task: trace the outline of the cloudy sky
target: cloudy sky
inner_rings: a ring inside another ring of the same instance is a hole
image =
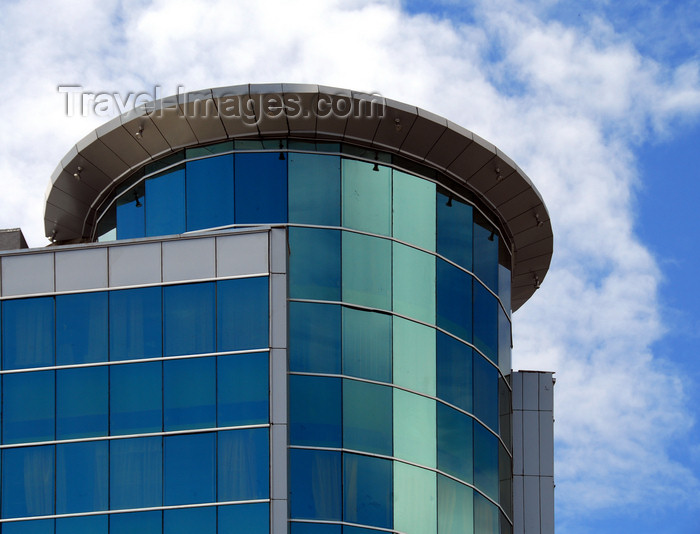
[[[371,91],[441,114],[487,138],[515,160],[534,181],[548,205],[555,235],[555,253],[550,273],[535,296],[516,314],[514,367],[556,371],[556,517],[559,533],[700,533],[700,372],[696,364],[700,325],[700,284],[697,273],[699,227],[696,203],[700,198],[700,1],[596,0],[569,2],[550,0],[298,1],[78,1],[2,0],[0,7],[0,66],[4,88],[0,108],[0,229],[21,226],[31,246],[43,246],[43,197],[51,172],[72,145],[107,119],[106,113],[66,114],[65,97],[56,87],[74,85],[92,93],[110,93],[125,101],[142,91],[164,97],[178,91],[253,82],[304,82]]]

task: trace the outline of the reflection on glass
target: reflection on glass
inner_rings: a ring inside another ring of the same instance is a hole
[[[393,243],[393,311],[435,325],[436,277],[436,258],[432,255],[404,245]]]
[[[400,240],[411,243],[434,252],[436,244],[436,187],[434,183],[393,169],[393,236]]]
[[[86,512],[108,509],[108,443],[104,441],[63,444],[56,446],[56,514]]]
[[[437,252],[448,259],[468,270],[472,270],[472,242],[473,238],[472,229],[473,207],[445,192],[437,194]]]
[[[216,491],[216,433],[204,433],[202,434],[176,435],[164,437],[164,505],[170,505],[202,503],[215,501]]]
[[[96,516],[78,517],[60,518],[56,519],[56,534],[107,534],[108,530],[108,515],[98,515]]]
[[[182,166],[166,172],[158,176],[147,179],[145,183],[146,197],[148,201],[145,210],[146,236],[157,236],[183,233],[186,229],[185,198],[185,170]]]
[[[474,484],[488,496],[497,501],[499,497],[499,442],[496,436],[490,432],[480,424],[474,423]]]
[[[476,533],[481,534],[481,530],[474,530],[473,519],[473,490],[469,487],[459,483],[442,475],[438,475],[438,532],[441,534],[472,534]]]
[[[142,184],[125,193],[117,199],[116,210],[116,239],[130,239],[141,238],[145,236],[145,212],[146,208],[145,191],[145,186]]]
[[[186,162],[186,223],[188,231],[227,225],[234,223],[234,197],[233,154]]]
[[[158,357],[162,356],[162,289],[158,287],[122,290],[109,292],[110,361],[131,359]]]
[[[120,439],[110,441],[110,509],[122,509],[141,508],[159,506],[163,505],[162,468],[162,437],[146,437],[148,438]]]
[[[393,527],[392,476],[392,461],[378,458],[345,453],[343,457],[344,470],[343,481],[344,520],[351,523],[362,524],[390,529]]]
[[[394,456],[400,458],[429,467],[436,467],[436,405],[434,400],[401,390],[393,389]]]
[[[497,363],[498,355],[498,324],[499,306],[495,297],[481,284],[474,279],[473,286],[473,339],[474,345],[493,361]]]
[[[494,533],[499,533],[499,512],[498,508],[484,497],[478,493],[474,491],[474,524],[475,532]]]
[[[499,237],[494,228],[479,215],[475,220],[473,227],[474,231],[473,255],[474,261],[473,273],[491,289],[498,292],[498,263]]]
[[[385,382],[391,382],[392,333],[392,316],[385,314],[357,310],[343,307],[343,374]]]
[[[4,523],[3,526],[3,534],[54,534],[54,519],[44,519],[42,520],[38,520]]]
[[[162,362],[146,362],[146,363],[110,366],[110,431],[112,435],[157,432],[162,431]]]
[[[498,431],[498,385],[499,379],[498,370],[478,353],[474,352],[474,414],[482,421],[494,430]]]
[[[345,231],[342,236],[342,293],[343,301],[375,308],[391,310],[391,291],[392,283],[391,278],[392,252],[391,241]]]
[[[264,499],[269,497],[269,432],[267,428],[246,429],[218,432],[218,501],[236,501],[243,500]]]
[[[4,444],[53,440],[55,436],[55,371],[43,371],[27,373],[9,374],[2,376],[2,395],[3,399],[2,428],[2,436]]]
[[[290,449],[290,491],[291,517],[299,519],[342,520],[341,508],[341,453],[333,451],[294,449]]]
[[[215,310],[215,295],[213,283],[200,283],[194,284],[169,286],[163,287],[164,339],[164,356],[188,354],[207,353],[215,351],[215,335],[216,325],[214,320]]]
[[[108,435],[108,367],[90,367],[88,368],[65,369],[56,371],[56,439],[68,439],[81,437],[104,436]]]
[[[11,369],[28,368],[54,365],[54,301],[53,297],[8,300],[2,302],[3,316],[2,330],[3,370]]]
[[[373,171],[374,165],[370,163],[346,159],[342,159],[342,187],[343,207],[342,220],[345,227],[388,236],[391,236],[391,168],[377,165],[377,171]]]
[[[472,412],[472,382],[473,376],[472,349],[463,343],[443,333],[437,332],[437,393],[438,397],[468,412]]]
[[[2,513],[4,518],[49,515],[53,514],[54,506],[54,446],[42,446],[38,447],[25,447],[2,450]]]
[[[437,263],[437,325],[442,328],[468,342],[472,341],[472,277],[468,274],[454,266],[438,258]]]
[[[216,426],[216,358],[212,357],[174,360],[163,362],[163,404],[164,427],[165,431],[193,428],[210,428]]]
[[[218,426],[232,426],[267,423],[269,419],[269,353],[262,353],[244,354],[218,357],[216,373],[217,381],[217,420]]]
[[[399,462],[394,462],[394,529],[407,534],[437,534],[437,484],[436,473]]]
[[[473,419],[469,416],[438,402],[437,407],[437,429],[438,469],[446,473],[456,477],[465,482],[471,483],[473,479]]]
[[[217,346],[219,351],[226,351],[256,349],[269,347],[269,316],[268,277],[254,277],[241,279],[221,281],[217,282]]]
[[[436,396],[436,332],[433,328],[395,316],[393,320],[393,382],[400,386],[432,396]]]
[[[108,294],[103,292],[66,295],[56,296],[56,365],[63,365],[107,361],[108,357]]]

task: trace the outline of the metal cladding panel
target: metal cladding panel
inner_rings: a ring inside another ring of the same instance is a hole
[[[383,117],[388,111],[386,101],[382,96],[353,92],[350,100],[346,109],[341,108],[337,110],[338,114],[347,116],[348,120],[345,132],[345,139],[356,141],[364,144],[375,138],[379,124]],[[338,103],[347,102],[343,100],[339,100]]]
[[[198,144],[198,140],[191,128],[184,114],[178,104],[175,98],[164,99],[155,103],[156,108],[150,115],[152,121],[168,144],[169,148],[173,150],[184,147]],[[132,127],[138,131],[139,123],[135,122]],[[145,129],[140,138],[145,139],[146,134]]]
[[[75,189],[68,193],[57,187],[53,187],[50,192],[46,201],[54,205],[65,207],[69,212],[79,214],[88,213],[90,206],[84,203],[75,193]]]
[[[548,228],[546,224],[539,226],[536,225],[520,232],[518,226],[514,230],[519,232],[513,237],[517,250],[524,249],[529,245],[540,241],[548,235],[551,234],[551,228]]]
[[[489,161],[495,159],[494,154],[476,142],[472,142],[454,161],[448,168],[448,171],[461,177],[466,181],[478,171],[488,164]]]
[[[417,108],[392,100],[385,100],[383,112],[376,130],[372,143],[376,146],[388,148],[394,151],[401,148],[409,134],[413,125],[417,119]]]
[[[50,236],[55,227],[56,231],[57,239],[64,239],[64,233],[70,232],[70,240],[75,235],[80,235],[82,231],[83,221],[79,217],[64,210],[50,203],[46,203],[45,219],[52,224],[46,228]],[[59,233],[59,227],[65,231]]]
[[[504,178],[488,189],[487,194],[492,203],[497,206],[504,203],[530,188],[527,181],[517,174],[513,173]]]
[[[318,86],[314,85],[300,84],[282,84],[283,90],[283,94],[287,108],[286,113],[288,126],[290,134],[295,135],[316,137],[316,127],[318,99]]]
[[[255,104],[255,113],[258,129],[261,135],[275,137],[284,136],[288,135],[289,128],[286,115],[282,84],[266,84],[268,85],[256,86],[256,92],[251,91],[251,96],[254,100]]]
[[[65,184],[66,180],[71,181],[79,181],[96,192],[101,191],[111,183],[110,177],[82,156],[82,154],[79,154],[68,163],[64,167],[66,173],[59,176],[59,180],[63,182],[63,186],[64,190],[71,185]],[[75,177],[76,172],[80,177]]]
[[[213,98],[217,101],[217,107],[224,127],[229,138],[258,136],[259,132],[256,124],[255,111],[253,107],[253,101],[250,96],[248,84],[239,86],[218,88],[212,89]]]
[[[418,114],[405,139],[400,149],[400,153],[423,161],[447,129],[447,120],[424,110],[418,109]]]
[[[344,109],[352,103],[352,91],[323,86],[319,86],[316,112],[316,136],[320,138],[342,139],[346,131],[346,127],[349,117],[334,113],[335,109]]]
[[[53,185],[47,193],[47,200],[52,198],[53,189],[57,189],[81,203],[87,210],[97,195],[97,191],[82,180],[78,180],[70,173],[62,169],[56,170],[60,171],[56,175]]]
[[[527,261],[534,258],[538,258],[544,256],[551,257],[551,253],[553,246],[553,237],[550,235],[542,240],[528,245],[522,249],[517,250],[518,261]]]
[[[120,175],[129,170],[129,166],[111,150],[97,137],[94,131],[91,134],[79,142],[76,146],[79,153],[107,176],[113,176]]]
[[[129,135],[153,158],[160,156],[172,151],[171,147],[146,112],[144,108],[139,108],[121,116],[122,120],[122,125]]]
[[[518,263],[519,267],[522,273],[533,273],[540,272],[548,267],[549,258],[545,255],[543,255],[524,260]],[[531,275],[531,280],[533,280],[533,286],[534,284],[534,280]],[[540,277],[540,283],[542,280]]]
[[[496,156],[492,159],[490,164],[483,165],[482,167],[468,178],[468,182],[469,186],[479,191],[485,191],[492,203],[491,190],[497,186],[514,173],[514,170],[499,157]]]
[[[226,132],[219,114],[216,101],[211,97],[211,90],[199,93],[184,95],[179,99],[180,110],[185,116],[189,125],[197,139],[199,143],[215,142],[226,138]]]
[[[115,121],[111,121],[103,126],[103,132],[100,127],[96,130],[100,141],[104,143],[106,147],[116,153],[131,168],[135,168],[141,165],[152,157],[150,155],[131,134],[119,123],[116,127],[108,129],[106,127],[111,126]]]
[[[442,170],[446,170],[455,160],[472,142],[470,138],[466,138],[460,133],[451,128],[447,128],[425,158],[425,162]]]
[[[531,189],[527,189],[513,198],[496,207],[503,218],[509,221],[514,218],[524,213],[529,210],[533,210],[538,213],[541,211],[543,216],[545,212],[544,206],[540,197]]]

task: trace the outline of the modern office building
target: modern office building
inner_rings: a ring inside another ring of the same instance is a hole
[[[508,157],[475,134],[424,110],[375,96],[319,86],[283,84],[228,87],[173,97],[115,118],[79,142],[56,168],[47,193],[45,227],[53,246],[26,250],[19,231],[0,232],[0,258],[1,534],[231,534],[442,534],[552,532],[551,373],[511,373],[511,314],[535,292],[547,272],[552,252],[552,234],[547,211],[534,185]]]

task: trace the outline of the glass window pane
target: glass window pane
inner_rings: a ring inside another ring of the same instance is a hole
[[[375,308],[391,310],[391,264],[391,241],[350,232],[343,232],[342,239],[342,293],[343,301]]]
[[[472,341],[472,277],[454,266],[438,258],[437,263],[437,325],[442,328],[468,342]]]
[[[290,494],[291,518],[302,519],[341,520],[341,453],[333,451],[290,449]]]
[[[217,323],[218,327],[217,344],[219,351],[257,349],[269,347],[269,304],[268,277],[255,277],[217,282]]]
[[[235,219],[237,224],[254,223],[278,223],[287,221],[287,163],[286,159],[280,161],[278,153],[247,153],[235,155]]]
[[[148,437],[132,439],[119,439],[110,441],[110,509],[126,509],[159,506],[163,504],[162,493],[162,437]]]
[[[291,375],[289,379],[289,422],[290,444],[333,447],[342,448],[341,397],[341,379],[337,378]]]
[[[2,532],[5,534],[54,534],[54,519],[45,519],[43,520],[37,520],[16,522],[4,523],[2,527]]]
[[[188,148],[185,149],[185,159],[187,159],[218,154],[225,152],[229,152],[233,150],[233,141],[228,141],[224,142],[218,143],[200,147]],[[210,111],[206,108],[203,108],[203,111]]]
[[[289,153],[289,222],[330,226],[340,226],[340,157],[315,154]]]
[[[473,271],[476,276],[490,288],[496,292],[498,289],[498,247],[499,238],[498,234],[493,231],[491,226],[484,221],[480,224],[476,222],[483,217],[475,217],[475,222],[473,226],[474,236],[473,249],[473,256],[474,266]]]
[[[226,501],[264,499],[269,497],[269,432],[267,428],[247,429],[218,432],[218,501]]]
[[[344,379],[343,384],[343,446],[348,449],[370,452],[390,456],[392,455],[392,387]],[[372,406],[373,410],[368,410],[367,406]]]
[[[289,228],[289,293],[291,298],[299,298],[336,301],[341,300],[341,280],[340,269],[341,235],[340,231],[306,228],[294,228]]]
[[[56,365],[76,364],[108,360],[108,301],[106,292],[67,295],[56,296]]]
[[[392,477],[392,461],[383,459],[353,454],[344,454],[344,520],[347,522],[391,529],[393,525]]]
[[[7,449],[2,451],[2,512],[4,518],[31,516],[50,515],[54,513],[54,446],[42,446]]]
[[[229,154],[195,161],[186,162],[186,218],[188,231],[227,225],[234,223],[234,204],[233,155]]]
[[[401,244],[393,243],[393,311],[435,325],[436,301],[436,260],[435,256]]]
[[[54,297],[42,297],[27,299],[9,300],[2,302],[3,314],[2,332],[3,342],[3,369],[7,370],[12,369],[29,368],[54,365]]]
[[[392,316],[385,314],[358,310],[343,307],[343,374],[385,382],[391,382],[392,332]]]
[[[305,372],[332,373],[337,374],[341,372],[341,307],[337,305],[331,305],[311,303],[289,302],[288,308],[289,326],[289,361],[290,371]]]
[[[193,428],[211,428],[216,426],[216,358],[212,357],[198,358],[167,361],[163,362],[163,405],[164,427],[165,431]]]
[[[264,423],[269,422],[269,352],[260,353],[220,356],[217,360],[217,416],[218,426],[231,426]]]
[[[216,501],[216,433],[211,433],[168,436],[164,438],[164,504],[169,505],[203,503]]]
[[[436,396],[436,332],[434,328],[393,316],[393,383],[432,396]]]
[[[269,534],[269,516],[270,512],[268,503],[258,503],[256,504],[246,504],[218,507],[218,532],[221,534],[231,533],[252,534]]]
[[[414,244],[434,252],[436,241],[436,185],[428,181],[393,169],[393,234],[395,238]]]
[[[110,314],[110,359],[114,361],[141,358],[162,357],[162,289],[158,287],[151,287],[110,292],[109,300]]]
[[[438,193],[437,198],[437,249],[438,253],[468,270],[472,270],[472,249],[473,235],[472,231],[473,207],[444,193]]]
[[[437,534],[437,484],[436,473],[399,462],[394,462],[394,529],[407,534]]]
[[[109,529],[110,534],[160,534],[162,531],[162,511],[151,511],[147,512],[110,514],[109,519]]]
[[[108,443],[104,441],[63,444],[56,446],[56,514],[96,511],[108,509]]]
[[[189,534],[198,533],[207,534],[216,532],[216,507],[200,507],[202,508],[180,509],[165,510],[163,514],[164,516],[164,525],[163,534]]]
[[[108,432],[108,367],[91,367],[89,368],[66,369],[56,371],[56,439],[68,439],[80,437],[106,436]]]
[[[389,236],[391,235],[391,169],[384,166],[377,166],[377,171],[373,170],[374,164],[354,160],[342,159],[342,218],[344,227]]]
[[[499,496],[499,461],[498,457],[499,447],[499,442],[496,436],[490,432],[480,424],[474,422],[474,485],[494,500],[498,500]]]
[[[158,432],[162,430],[162,362],[147,362],[146,363],[123,365],[114,365],[110,367],[110,431],[111,435],[122,434],[132,434],[152,432]]]
[[[55,381],[54,370],[38,372],[7,374],[2,377],[3,412],[2,419],[3,443],[8,444],[12,443],[31,442],[53,440],[55,436],[54,404],[55,396]]]
[[[146,201],[144,196],[145,192],[145,186],[140,184],[117,199],[116,213],[117,227],[117,239],[127,239],[140,238],[145,236],[145,205]]]
[[[511,324],[502,308],[499,305],[498,314],[498,364],[503,374],[509,374],[511,367]]]
[[[511,272],[509,268],[499,264],[498,267],[498,291],[497,293],[504,307],[510,314],[511,304]]]
[[[200,283],[198,284],[168,286],[163,288],[164,312],[164,356],[188,354],[209,353],[215,351],[215,336],[216,324],[214,320],[215,304],[214,283]]]
[[[474,534],[473,515],[473,490],[469,487],[461,484],[444,476],[438,475],[438,530],[439,534]],[[482,533],[479,529],[478,534]]]
[[[438,463],[438,469],[470,484],[473,480],[473,419],[469,416],[438,402],[437,407]]]
[[[499,533],[499,510],[495,505],[477,492],[474,492],[474,525],[475,532],[482,533],[491,533],[495,534]]]
[[[291,523],[291,534],[342,534],[342,526],[340,525],[317,523]]]
[[[147,203],[146,208],[146,236],[158,236],[183,233],[186,229],[185,218],[185,168],[180,167],[155,177],[146,180],[145,185]]]
[[[435,468],[437,464],[436,455],[436,404],[434,400],[394,388],[393,393],[394,456],[425,466]]]
[[[494,430],[498,430],[498,390],[499,376],[498,371],[492,364],[485,360],[482,356],[475,352],[474,355],[474,377],[473,381],[474,389],[474,397],[473,412],[475,416]]]
[[[98,515],[96,516],[80,517],[60,518],[56,519],[56,534],[107,534],[108,530],[108,515]]]
[[[493,361],[497,363],[498,349],[498,324],[499,306],[495,297],[481,284],[474,279],[473,286],[473,344]]]
[[[437,396],[442,399],[468,412],[472,412],[472,374],[473,364],[472,349],[468,346],[443,333],[437,333]]]

